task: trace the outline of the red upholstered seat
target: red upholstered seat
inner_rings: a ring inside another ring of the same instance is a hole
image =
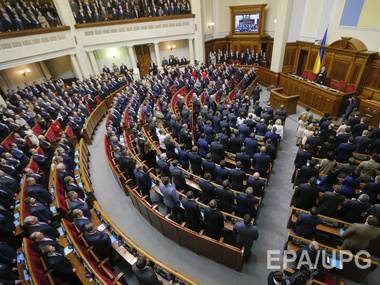
[[[349,86],[346,88],[346,93],[351,92],[355,90],[355,85],[349,84],[351,85],[347,85]]]
[[[106,120],[106,127],[110,126],[108,124],[108,123],[110,116],[110,114],[108,114]],[[116,126],[115,125],[115,127],[116,127]]]
[[[308,72],[306,71],[304,71],[302,75],[302,78],[306,79],[308,76]]]
[[[316,74],[315,73],[311,73],[310,78],[309,80],[312,81],[314,81],[316,77]]]
[[[12,132],[3,142],[2,144],[8,149],[10,149],[9,146],[10,143],[13,142],[14,138],[13,139]]]
[[[336,90],[340,90],[340,92],[343,88],[345,84],[343,81],[340,81],[337,86],[336,89]]]
[[[101,102],[101,99],[99,95],[95,97],[96,102],[99,103]]]
[[[68,138],[71,138],[75,136],[71,127],[72,126],[67,126],[66,130],[65,132]]]
[[[48,279],[45,275],[42,264],[39,258],[39,254],[35,251],[32,245],[33,243],[31,240],[26,238],[25,240],[24,247],[25,245],[27,247],[27,251],[30,262],[30,265],[28,262],[29,270],[29,271],[33,272],[34,275],[38,284],[43,285],[49,285],[50,283]]]
[[[324,85],[329,87],[331,83],[331,78],[326,78],[323,84],[324,84]]]
[[[38,124],[36,124],[33,128],[32,130],[35,135],[37,136],[41,134],[42,134],[42,129],[40,125]]]

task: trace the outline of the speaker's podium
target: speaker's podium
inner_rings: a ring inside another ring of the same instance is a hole
[[[284,105],[284,110],[286,110],[287,111],[287,115],[291,115],[296,113],[297,105],[300,95],[293,95],[285,94],[283,88],[276,88],[272,90],[271,89],[270,100],[271,106],[274,110],[279,109],[281,105]]]

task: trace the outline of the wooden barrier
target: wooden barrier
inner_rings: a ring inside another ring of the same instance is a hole
[[[271,107],[275,110],[279,109],[281,105],[284,105],[284,110],[286,110],[288,116],[289,115],[296,114],[297,110],[298,98],[299,100],[300,95],[295,95],[285,94],[284,89],[282,88],[277,88],[272,90],[271,89],[270,97]]]

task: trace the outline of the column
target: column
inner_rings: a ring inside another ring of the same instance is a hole
[[[49,69],[44,61],[40,61],[42,62],[37,62],[36,65],[40,72],[42,76],[46,78],[46,79],[50,79],[52,77]]]
[[[89,51],[88,54],[92,67],[94,76],[95,75],[97,75],[101,73],[99,67],[99,66],[95,57],[94,52],[95,51]]]
[[[74,19],[72,11],[70,5],[69,1],[55,0],[53,0],[53,2],[56,8],[60,19],[62,23],[62,25],[71,26],[75,25],[76,24]]]
[[[135,52],[134,51],[134,47],[132,46],[128,46],[128,50],[132,65],[133,70],[133,74],[135,75],[139,74],[139,71],[137,67],[136,60]]]
[[[75,76],[80,79],[82,79],[82,75],[83,76],[78,64],[76,57],[73,53],[72,55],[71,53],[70,58],[74,72]]]
[[[155,42],[154,45],[155,54],[156,58],[156,62],[157,68],[158,70],[162,69],[161,63],[162,63],[160,55],[159,47],[158,42]]]
[[[201,62],[204,62],[205,58],[204,39],[204,30],[202,24],[202,13],[204,13],[203,9],[202,8],[202,0],[193,0],[191,1],[192,9],[192,13],[195,14],[194,22],[195,36],[194,40],[195,52],[194,58],[192,61],[196,59],[197,60]]]
[[[270,69],[275,72],[281,72],[282,70],[285,51],[287,39],[290,20],[291,10],[293,0],[282,0],[278,1],[277,8],[277,23],[275,29],[273,49]]]
[[[194,54],[194,46],[193,39],[191,38],[188,39],[189,46],[190,60],[190,64],[193,64],[195,59]]]

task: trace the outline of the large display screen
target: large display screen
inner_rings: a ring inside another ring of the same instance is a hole
[[[259,27],[258,28],[260,13],[256,13],[254,14],[235,15],[235,33],[258,33]]]

